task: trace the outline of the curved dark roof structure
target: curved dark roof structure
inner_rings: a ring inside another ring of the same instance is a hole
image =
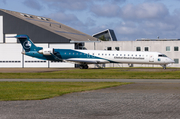
[[[28,14],[11,11],[2,9],[0,9],[0,16],[3,16],[3,33],[6,34],[25,34],[29,35],[33,42],[38,43],[68,43],[71,41],[97,41],[97,38],[95,38],[89,35],[77,30],[58,22],[53,20],[49,18],[42,17]]]

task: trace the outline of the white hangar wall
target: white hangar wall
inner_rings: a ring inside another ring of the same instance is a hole
[[[23,55],[21,54],[22,50],[22,48],[20,44],[0,44],[0,67],[4,68],[9,67],[14,67],[12,68],[18,67],[18,68],[22,67],[22,63],[23,61],[22,59]]]
[[[180,41],[104,41],[106,42],[101,41],[103,42],[89,43],[85,43],[85,47],[89,50],[95,50],[93,49],[100,50],[108,50],[109,47],[111,47],[111,50],[116,50],[116,47],[120,48],[119,49],[119,51],[136,51],[136,48],[139,47],[140,47],[141,51],[145,51],[146,53],[145,48],[149,47],[148,48],[148,50],[152,52],[159,52],[164,54],[171,58],[171,59],[175,60],[179,61],[178,62],[168,66],[171,67],[180,67]],[[119,64],[110,63],[110,64],[101,65],[99,66],[112,67],[128,67],[128,64],[123,64],[119,63]],[[159,65],[135,64],[133,65],[136,67],[160,67]],[[179,49],[176,51],[175,52],[175,47]],[[91,67],[96,67],[95,65],[91,65]],[[168,46],[169,50],[166,49]]]
[[[0,16],[0,43],[3,43],[3,16]]]

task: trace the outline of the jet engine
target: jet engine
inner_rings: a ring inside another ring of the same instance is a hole
[[[38,53],[45,55],[49,55],[54,54],[54,49],[52,48],[45,48],[43,49],[38,51]]]

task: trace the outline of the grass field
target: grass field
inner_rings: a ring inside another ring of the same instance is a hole
[[[170,70],[156,69],[152,69],[148,70],[144,68],[145,69],[137,70],[133,70],[126,68],[127,69],[119,68],[115,68],[113,69],[90,69],[86,70],[78,69],[64,70],[52,72],[33,73],[0,73],[0,78],[3,79],[180,79],[180,70]]]
[[[111,82],[0,82],[0,100],[3,101],[23,100],[40,100],[54,97],[63,95],[64,94],[75,92],[85,91],[111,87],[116,86],[128,84],[130,83]]]

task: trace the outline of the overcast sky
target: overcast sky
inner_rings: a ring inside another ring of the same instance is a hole
[[[34,15],[47,17],[74,28],[90,35],[97,33],[106,29],[112,29],[114,30],[118,40],[124,41],[125,40],[134,40],[138,38],[157,38],[158,35],[161,38],[180,38],[180,0],[0,0],[0,9],[5,9],[25,13]]]

